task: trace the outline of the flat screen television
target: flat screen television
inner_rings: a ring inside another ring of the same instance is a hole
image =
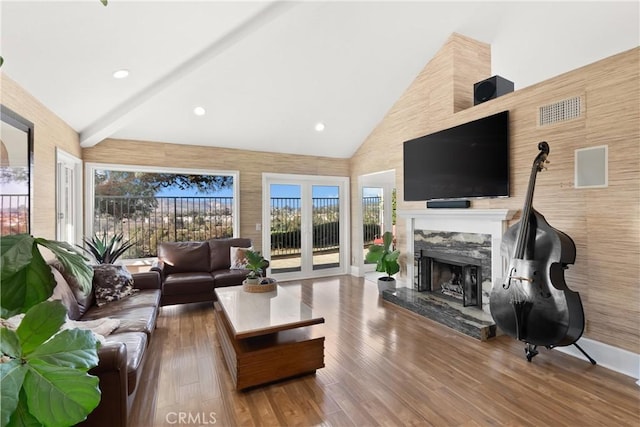
[[[404,142],[404,201],[439,200],[454,200],[476,198],[505,197],[509,196],[509,115],[507,110],[499,113]]]

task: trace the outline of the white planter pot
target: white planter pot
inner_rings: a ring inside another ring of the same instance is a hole
[[[396,281],[393,277],[389,277],[385,276],[384,277],[380,277],[377,282],[379,293],[381,295],[382,295],[384,290],[389,290],[393,292],[395,292],[396,288]]]

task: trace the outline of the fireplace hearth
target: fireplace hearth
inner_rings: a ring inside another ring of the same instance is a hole
[[[438,322],[465,334],[481,340],[486,340],[496,335],[496,326],[488,310],[488,305],[491,286],[491,236],[479,233],[451,232],[432,230],[414,230],[414,279],[413,288],[400,288],[394,293],[383,292],[383,299]]]
[[[442,295],[432,292],[420,292],[410,288],[399,288],[394,292],[385,290],[381,296],[384,300],[404,308],[426,318],[430,319],[474,338],[484,341],[496,336],[497,330],[491,315],[474,307],[463,307],[460,303]]]

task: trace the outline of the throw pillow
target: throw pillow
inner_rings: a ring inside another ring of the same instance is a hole
[[[133,278],[130,272],[123,265],[105,264],[102,264],[93,266],[94,272],[94,286],[97,306],[102,306],[110,302],[122,299],[133,294],[139,290],[133,288]]]
[[[118,319],[106,317],[107,318],[85,321],[76,321],[68,319],[62,327],[62,329],[76,329],[88,330],[92,332],[97,340],[103,344],[105,344],[105,338],[103,337],[110,335],[114,330],[118,328],[120,324],[120,320]]]
[[[251,247],[247,248],[239,247],[230,247],[230,261],[231,259],[230,269],[247,269],[248,260],[246,256],[246,251],[254,249]]]
[[[94,303],[95,298],[94,297],[93,289],[86,293],[81,287],[76,278],[67,271],[61,262],[57,260],[54,260],[49,262],[51,266],[58,270],[68,284],[76,299],[79,311],[77,317],[81,317]]]
[[[68,329],[79,329],[91,331],[96,340],[100,342],[103,346],[106,342],[105,337],[113,332],[120,324],[120,319],[106,318],[87,321],[76,321],[72,320],[67,317],[60,330],[61,331]],[[0,318],[0,326],[1,326],[14,331],[19,327],[25,315],[23,312],[8,319],[4,319]]]

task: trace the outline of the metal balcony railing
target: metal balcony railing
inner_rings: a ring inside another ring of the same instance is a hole
[[[124,258],[140,258],[157,256],[156,249],[159,242],[172,241],[196,241],[233,236],[233,197],[146,197],[96,196],[95,201],[93,230],[96,232],[121,233],[127,238],[135,242],[135,246],[125,253]],[[271,245],[272,257],[296,255],[300,253],[301,241],[301,198],[285,198],[273,197],[270,202],[271,216]],[[335,250],[339,247],[339,198],[313,198],[313,253],[318,253]],[[380,197],[367,197],[362,199],[365,207],[365,219],[364,231],[365,242],[370,244],[379,233]]]
[[[0,236],[26,233],[29,231],[29,194],[5,195],[0,195]]]

